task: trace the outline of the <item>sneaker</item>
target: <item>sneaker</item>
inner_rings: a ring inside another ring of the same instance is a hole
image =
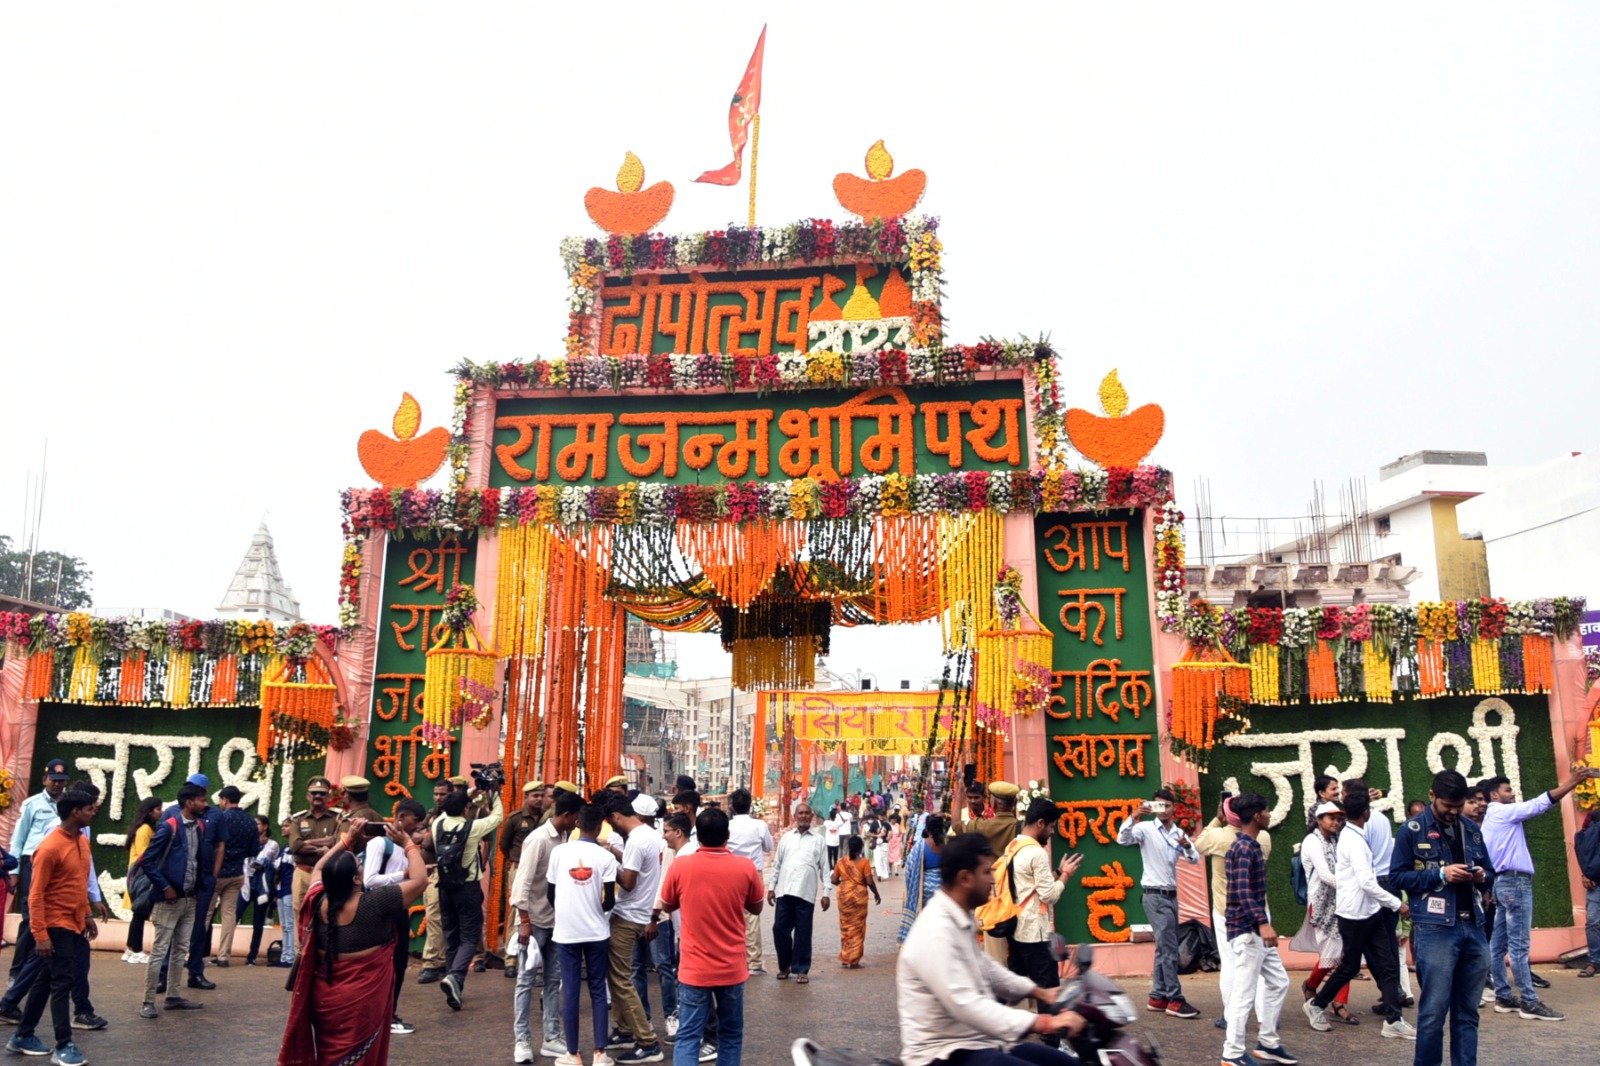
[[[158,1013],[153,1002],[145,1001],[138,1012],[141,1018],[154,1019],[158,1017]]]
[[[539,1053],[543,1057],[561,1059],[568,1056],[564,1041],[558,1040],[557,1041],[544,1043]],[[572,1057],[576,1060],[576,1056]]]
[[[130,963],[133,961],[137,954],[130,949],[125,948],[125,949],[121,956],[121,961],[125,963]]]
[[[14,1026],[20,1024],[21,1016],[21,1011],[17,1008],[10,1008],[0,1007],[0,1023]]]
[[[582,1060],[577,1055],[569,1053],[564,1053],[556,1059],[556,1066],[583,1066]]]
[[[1509,998],[1496,996],[1494,1002],[1494,1009],[1496,1013],[1515,1013],[1519,1011],[1520,1007],[1516,1001]]]
[[[1220,1030],[1226,1030],[1227,1026],[1226,1017],[1220,1017],[1214,1020],[1214,1027]]]
[[[440,983],[448,1006],[455,1011],[460,1011],[462,1007],[462,992],[457,978],[453,975],[446,975]]]
[[[514,1045],[513,1062],[519,1064],[532,1064],[535,1060],[533,1049],[531,1043],[518,1042]]]
[[[1558,1012],[1542,1002],[1530,1006],[1523,1006],[1519,1012],[1521,1018],[1532,1020],[1553,1021],[1557,1022],[1565,1020],[1565,1015]]]
[[[403,1021],[398,1015],[392,1017],[391,1026],[391,1035],[409,1035],[415,1032],[415,1027],[412,1025]]]
[[[1302,1005],[1305,1014],[1312,1029],[1321,1032],[1331,1031],[1331,1024],[1328,1022],[1325,1009],[1316,1006],[1314,1000],[1305,1000]]]
[[[664,1021],[666,1035],[670,1040],[676,1037],[679,1027],[679,1020],[676,1014],[670,1014],[665,1016]]]
[[[1220,1066],[1251,1066],[1251,1061],[1247,1054],[1232,1058],[1225,1058],[1220,1060]]]
[[[85,1066],[89,1061],[84,1053],[70,1042],[63,1047],[57,1048],[49,1061],[56,1066]]]
[[[614,1026],[607,1041],[606,1049],[612,1049],[627,1048],[633,1046],[635,1042],[632,1035]]]
[[[1385,1022],[1380,1033],[1385,1038],[1395,1038],[1415,1041],[1417,1037],[1417,1029],[1403,1019]]]
[[[91,1031],[107,1028],[108,1020],[91,1012],[92,1013],[81,1013],[74,1016],[71,1024],[73,1028]]]
[[[1485,988],[1482,993],[1480,1000],[1480,1006],[1487,1006],[1495,1002],[1495,995],[1492,988]]]
[[[1192,1019],[1198,1017],[1199,1011],[1182,998],[1168,1001],[1165,1012],[1169,1016],[1182,1019]]]
[[[1536,972],[1529,971],[1532,983],[1536,987],[1542,989],[1547,989],[1551,987],[1550,982],[1545,978]]]
[[[134,964],[142,966],[149,966],[152,957],[146,952],[140,952],[135,957]]]
[[[594,1055],[592,1061],[593,1066],[615,1066],[615,1060],[602,1051],[597,1051]]]
[[[664,1057],[660,1043],[646,1046],[638,1046],[616,1057],[615,1062],[619,1064],[635,1064],[661,1062]]]
[[[1283,1046],[1269,1047],[1259,1042],[1249,1054],[1252,1060],[1277,1063],[1287,1066],[1298,1066],[1300,1060],[1287,1051]]]
[[[436,983],[442,980],[445,976],[445,970],[438,968],[423,968],[420,972],[417,981],[418,984],[427,984]]]
[[[47,1045],[35,1034],[24,1038],[15,1033],[6,1044],[6,1050],[13,1053],[34,1056],[43,1056],[51,1054],[51,1048]]]
[[[1152,995],[1148,1000],[1147,1005],[1147,1010],[1153,1012],[1166,1012],[1169,1001]]]
[[[698,1062],[712,1062],[716,1061],[717,1055],[717,1049],[715,1045],[708,1042],[702,1043],[698,1058]]]

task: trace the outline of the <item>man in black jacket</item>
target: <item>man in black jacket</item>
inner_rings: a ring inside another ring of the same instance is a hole
[[[1588,964],[1578,973],[1581,978],[1591,978],[1600,973],[1600,811],[1591,811],[1586,817],[1582,827],[1575,837],[1574,848],[1586,892],[1586,927],[1588,954]]]

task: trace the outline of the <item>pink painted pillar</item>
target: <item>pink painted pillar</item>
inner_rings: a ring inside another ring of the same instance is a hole
[[[22,802],[32,789],[29,773],[37,729],[38,703],[21,699],[28,656],[13,644],[0,667],[0,762],[12,772],[15,781],[11,806],[0,814],[0,839],[8,839]]]
[[[380,626],[383,607],[382,600],[387,534],[380,531],[368,534],[361,551],[361,577],[359,587],[360,616],[352,633],[339,641],[336,650],[339,671],[343,679],[344,715],[352,730],[354,744],[344,753],[329,751],[325,766],[325,774],[335,781],[349,774],[364,775],[366,768]]]
[[[1042,780],[1047,777],[1048,759],[1044,715],[1036,714],[1014,718],[1004,764],[1014,783],[1024,785],[1031,780]],[[1010,513],[1003,518],[1003,554],[1005,563],[1017,569],[1022,577],[1022,596],[1026,607],[1036,615],[1039,611],[1037,580],[1037,552],[1035,547],[1034,516],[1028,513]]]
[[[1571,765],[1586,752],[1588,722],[1594,701],[1587,697],[1586,666],[1579,638],[1575,635],[1564,642],[1556,641],[1554,648],[1554,683],[1549,697],[1550,721],[1555,757],[1554,778],[1566,778]],[[1566,850],[1568,880],[1574,918],[1571,927],[1533,930],[1530,956],[1535,962],[1553,961],[1560,953],[1585,944],[1586,895],[1573,848],[1569,845]],[[1577,832],[1579,820],[1576,803],[1569,799],[1558,805],[1565,838],[1570,842]]]

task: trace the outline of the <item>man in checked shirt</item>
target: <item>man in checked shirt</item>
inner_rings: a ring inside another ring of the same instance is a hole
[[[1278,1021],[1290,982],[1277,948],[1278,938],[1267,909],[1266,861],[1256,838],[1271,822],[1266,800],[1258,794],[1248,793],[1236,797],[1231,805],[1240,822],[1240,832],[1224,859],[1227,878],[1226,947],[1233,955],[1233,979],[1226,1011],[1227,1027],[1221,1066],[1244,1066],[1248,1063],[1266,1061],[1294,1066],[1300,1061],[1283,1047],[1278,1035]],[[1256,1004],[1258,982],[1261,986],[1258,1044],[1248,1052],[1244,1043],[1249,1014]]]

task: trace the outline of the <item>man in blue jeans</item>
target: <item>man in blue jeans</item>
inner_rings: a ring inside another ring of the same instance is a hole
[[[1499,775],[1481,782],[1490,799],[1481,830],[1496,877],[1494,887],[1496,915],[1490,949],[1490,976],[1495,988],[1495,1012],[1500,1013],[1519,1013],[1524,1020],[1564,1021],[1564,1016],[1540,1001],[1534,986],[1529,962],[1533,899],[1532,890],[1533,864],[1526,842],[1523,822],[1549,811],[1582,782],[1600,774],[1600,770],[1584,769],[1575,773],[1556,787],[1519,804],[1508,778]],[[1521,1002],[1514,998],[1503,961],[1508,957]]]
[[[1586,893],[1586,930],[1588,954],[1588,964],[1579,971],[1579,978],[1592,978],[1600,973],[1600,812],[1590,811],[1574,840],[1574,849]]]
[[[751,861],[728,851],[728,816],[715,808],[699,811],[696,821],[697,850],[686,856],[680,855],[669,868],[660,894],[663,912],[682,911],[682,937],[678,992],[680,1024],[673,1053],[673,1066],[694,1066],[698,1061],[709,1010],[713,1000],[717,1011],[718,1066],[738,1066],[742,1056],[744,983],[748,980],[744,914],[760,915],[763,904],[762,878]],[[684,891],[692,879],[694,891]]]
[[[1396,890],[1406,892],[1413,926],[1412,935],[1420,988],[1414,1066],[1441,1066],[1445,1023],[1449,1019],[1452,1066],[1473,1066],[1477,1061],[1480,995],[1489,967],[1489,948],[1483,933],[1481,895],[1493,884],[1494,872],[1478,826],[1461,816],[1468,786],[1459,771],[1445,770],[1434,776],[1429,807],[1404,823],[1396,835],[1389,880]]]

